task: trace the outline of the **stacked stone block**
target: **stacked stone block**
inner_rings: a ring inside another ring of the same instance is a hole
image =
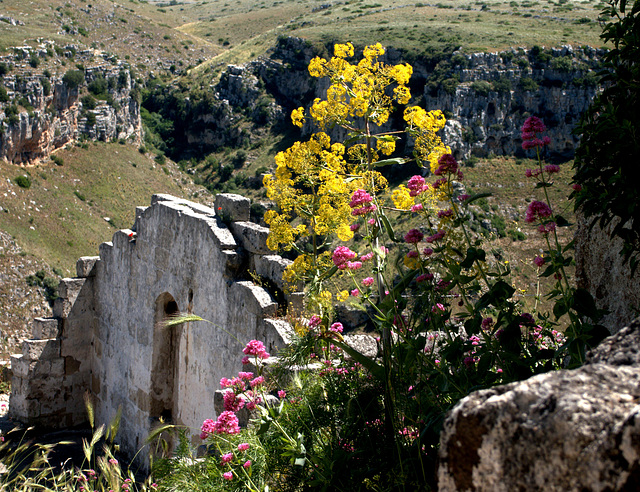
[[[91,316],[93,293],[83,292],[87,278],[92,276],[96,258],[80,258],[77,267],[79,278],[68,278],[61,280],[58,289],[58,296],[53,305],[53,317],[34,319],[32,325],[32,338],[22,342],[22,353],[10,356],[13,375],[10,403],[10,416],[27,424],[56,428],[68,427],[79,424],[86,420],[83,398],[90,372],[89,358],[91,330],[95,322]]]

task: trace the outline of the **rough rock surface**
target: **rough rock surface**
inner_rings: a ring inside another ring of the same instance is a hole
[[[438,476],[441,491],[574,491],[640,491],[640,318],[628,327],[606,340],[591,354],[583,367],[572,371],[560,371],[538,375],[527,380],[473,393],[458,403],[447,417],[441,438],[440,461]]]
[[[624,263],[623,258],[619,253],[623,244],[622,239],[610,236],[612,225],[603,230],[597,224],[590,228],[591,221],[578,214],[576,218],[577,228],[575,239],[576,276],[578,285],[590,292],[594,299],[598,308],[609,310],[599,322],[613,333],[620,327],[628,325],[637,315],[640,308],[640,283],[638,279],[638,271],[634,276],[631,272],[629,262]]]

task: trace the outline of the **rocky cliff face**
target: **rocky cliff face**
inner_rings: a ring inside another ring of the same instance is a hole
[[[6,92],[7,101],[0,103],[0,158],[15,163],[33,163],[48,156],[57,149],[69,143],[84,139],[109,141],[123,138],[140,144],[141,134],[140,105],[135,96],[135,85],[128,70],[121,66],[104,63],[85,70],[84,79],[79,85],[64,83],[62,75],[54,76],[34,75],[19,66],[10,73],[4,76],[0,84]],[[97,80],[104,80],[106,84],[105,92],[97,97],[85,98],[87,86]]]
[[[505,155],[522,155],[520,129],[527,116],[536,115],[544,119],[552,141],[548,149],[553,156],[565,159],[572,158],[578,139],[572,132],[578,120],[597,92],[595,71],[599,68],[601,51],[587,47],[575,48],[566,46],[558,49],[513,49],[499,53],[477,53],[469,55],[455,52],[437,62],[419,58],[411,61],[414,68],[412,91],[415,96],[423,96],[422,105],[428,109],[442,109],[449,120],[444,131],[445,140],[460,160],[474,156]],[[269,59],[256,60],[243,67],[229,66],[215,90],[234,109],[253,107],[262,94],[267,94],[274,102],[271,114],[276,118],[299,106],[309,106],[315,97],[324,97],[328,81],[313,79],[308,75],[307,64],[318,53],[307,41],[297,38],[281,38]],[[400,63],[403,54],[390,48],[383,59],[387,63]],[[305,126],[304,134],[315,130],[310,126]]]
[[[478,53],[470,55],[454,54],[451,60],[454,65],[446,73],[447,78],[436,88],[429,84],[429,73],[424,91],[425,104],[427,108],[438,108],[444,111],[449,120],[445,128],[445,141],[452,148],[459,158],[468,158],[472,155],[521,155],[520,129],[527,116],[534,115],[541,117],[549,129],[551,143],[548,148],[549,153],[561,158],[572,158],[579,139],[572,132],[581,115],[587,108],[596,94],[595,74],[602,52],[589,48],[577,49],[563,47],[547,51],[529,50],[512,50],[502,53]]]

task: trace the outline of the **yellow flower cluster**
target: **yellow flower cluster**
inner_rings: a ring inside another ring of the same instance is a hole
[[[414,153],[419,163],[423,161],[428,161],[432,172],[436,170],[438,166],[438,159],[444,154],[451,153],[451,149],[444,145],[437,133],[444,127],[446,120],[443,113],[439,110],[428,111],[416,106],[405,109],[404,115],[404,119],[408,126],[407,131],[415,138]]]
[[[412,74],[412,66],[405,64],[390,66],[378,61],[378,57],[385,53],[385,49],[378,43],[364,48],[362,60],[355,66],[344,59],[354,55],[354,46],[350,43],[345,44],[336,44],[334,48],[334,56],[329,60],[317,57],[309,63],[309,74],[314,77],[330,76],[331,81],[326,100],[316,99],[310,111],[311,115],[323,129],[337,124],[343,126],[352,126],[354,118],[361,117],[380,125],[387,121],[394,101],[400,104],[406,104],[411,96],[407,84]],[[386,89],[392,84],[396,85],[393,91],[393,97],[388,97]]]

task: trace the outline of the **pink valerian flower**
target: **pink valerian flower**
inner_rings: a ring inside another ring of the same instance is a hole
[[[422,204],[420,203],[413,205],[410,210],[412,211],[410,212],[418,212],[423,210],[424,208]]]
[[[455,174],[458,172],[459,168],[458,164],[455,158],[450,154],[444,154],[439,158],[438,162],[439,166],[434,172],[435,175],[440,176],[447,174]]]
[[[372,259],[375,253],[371,252],[361,256],[360,259],[362,262],[366,262]]]
[[[372,196],[363,189],[359,189],[354,191],[349,206],[353,209],[365,205],[369,205],[372,201]]]
[[[248,381],[252,379],[254,375],[253,372],[239,372],[238,375],[239,378]]]
[[[348,269],[352,271],[360,269],[362,266],[362,262],[358,261],[347,261],[344,265],[340,265],[338,268],[342,270],[343,269]]]
[[[409,195],[413,197],[417,196],[423,192],[428,190],[428,185],[425,184],[425,179],[421,176],[415,175],[411,178],[410,178],[407,184],[407,188],[410,190]]]
[[[360,295],[360,291],[358,289],[354,289],[350,291],[350,295],[354,297],[358,297]]]
[[[548,173],[549,174],[559,173],[560,169],[560,165],[550,164],[544,167],[544,172]]]
[[[369,205],[371,206],[366,206],[352,209],[352,212],[351,212],[353,216],[358,216],[365,215],[369,213],[375,212],[377,208],[376,207],[375,205]]]
[[[372,226],[374,226],[376,222],[377,221],[373,218],[371,218],[367,220],[367,223]]]
[[[439,178],[432,184],[432,188],[434,189],[438,189],[447,182],[446,178]]]
[[[483,319],[481,323],[481,327],[483,331],[490,331],[493,326],[494,322],[493,318],[492,317],[488,317]]]
[[[544,202],[539,201],[535,200],[530,203],[527,209],[525,219],[526,223],[531,223],[537,220],[542,220],[547,218],[552,215],[552,211],[550,207]]]
[[[541,171],[538,169],[527,169],[525,172],[525,176],[528,177],[536,177],[540,175]]]
[[[366,287],[369,287],[373,285],[374,281],[375,280],[371,277],[367,277],[362,280],[362,285]]]
[[[228,472],[223,473],[223,475],[224,479],[229,481],[233,480],[233,474],[230,470],[229,472]]]
[[[470,195],[466,194],[462,194],[458,196],[458,200],[461,202],[463,202],[469,199],[470,197]]]
[[[330,331],[338,333],[343,333],[343,326],[341,323],[337,322],[331,325],[329,329]]]
[[[416,282],[420,283],[431,280],[433,279],[434,275],[430,273],[425,273],[416,277]]]
[[[572,184],[572,189],[575,191],[580,191],[582,190],[582,186],[579,184],[576,183]]]
[[[250,358],[248,356],[244,356],[241,361],[243,365],[246,365],[250,363]]]
[[[446,232],[443,230],[439,230],[438,232],[433,235],[426,238],[425,241],[428,243],[432,243],[441,239],[445,236]]]
[[[340,267],[348,261],[356,258],[357,254],[349,249],[348,247],[344,246],[338,246],[335,250],[332,256],[332,260],[335,266]]]
[[[229,453],[222,455],[221,460],[221,461],[223,464],[227,464],[231,462],[233,459],[233,453]]]
[[[252,462],[249,460],[247,460],[243,465],[244,468],[247,469],[251,467]]]
[[[409,251],[406,256],[409,258],[417,258],[419,257],[419,253],[416,251]]]
[[[445,218],[450,217],[453,215],[453,211],[452,209],[448,209],[446,210],[442,210],[438,211],[438,218]]]
[[[523,320],[524,323],[526,324],[533,325],[535,324],[535,320],[532,314],[525,312],[520,315]]]
[[[405,242],[412,244],[416,244],[422,240],[424,236],[423,232],[422,234],[418,229],[410,229],[404,237]]]
[[[354,223],[350,225],[350,230],[353,232],[357,232],[361,226],[362,225],[358,223]]]
[[[202,439],[206,438],[209,434],[236,434],[240,432],[239,422],[237,417],[233,411],[223,411],[215,422],[213,422],[209,419],[204,422],[201,429],[201,436]],[[203,433],[206,437],[202,437]]]
[[[215,421],[211,419],[206,419],[203,423],[201,427],[201,432],[200,437],[202,440],[206,439],[209,435],[215,433]]]
[[[554,222],[550,222],[546,224],[541,224],[538,226],[538,230],[541,234],[545,235],[556,230],[556,223]]]
[[[277,392],[279,398],[282,399],[286,397],[286,391],[284,390],[279,390],[278,393]]]
[[[231,389],[223,393],[224,410],[229,411],[236,412],[243,408],[245,404],[244,400],[236,395]]]
[[[264,382],[264,377],[262,376],[258,376],[250,382],[251,387],[254,388],[263,384]]]
[[[477,336],[475,335],[471,335],[473,336],[469,337],[469,341],[471,341],[472,345],[476,346],[479,344],[480,340],[481,339]]]
[[[237,449],[242,452],[243,452],[249,449],[250,446],[249,443],[240,443],[239,445],[238,443]]]
[[[309,320],[308,325],[310,328],[314,328],[319,326],[320,325],[322,320],[319,316],[313,314]]]
[[[245,355],[252,355],[257,357],[261,359],[265,359],[271,357],[266,351],[264,345],[261,341],[256,340],[252,340],[247,343],[246,347],[242,350]]]
[[[423,255],[426,256],[431,256],[434,252],[435,251],[431,248],[425,248],[423,251]]]
[[[522,144],[522,148],[526,150],[536,148],[542,148],[550,143],[550,138],[547,136],[541,139],[537,136],[547,130],[542,120],[535,116],[531,116],[525,120],[522,129],[521,137],[523,141]]]
[[[439,303],[438,303],[434,306],[432,306],[432,313],[437,314],[438,314],[445,311],[446,310],[443,304]]]
[[[536,256],[533,261],[534,264],[538,267],[542,267],[546,262],[546,261],[543,257],[539,256]]]

